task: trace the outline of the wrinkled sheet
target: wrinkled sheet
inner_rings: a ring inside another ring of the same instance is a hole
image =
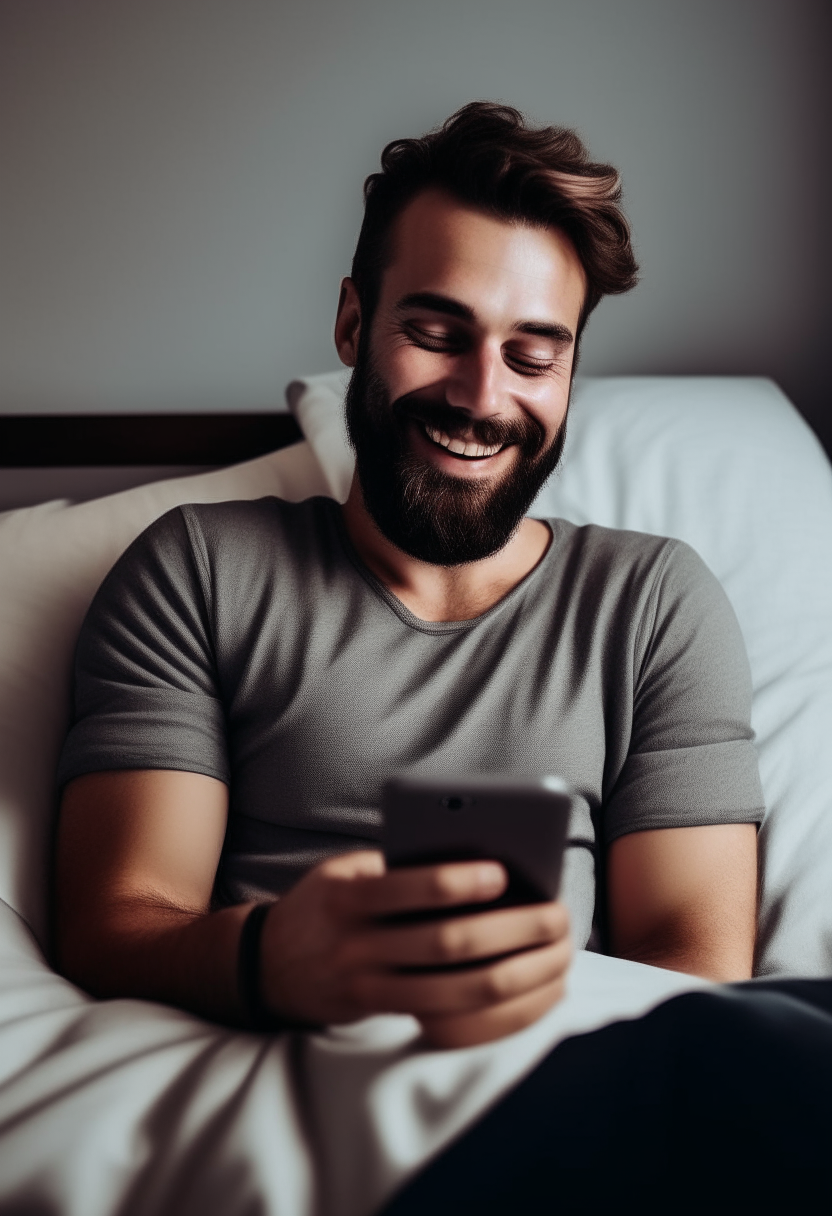
[[[575,958],[565,999],[534,1026],[497,1043],[457,1051],[428,1051],[420,1045],[417,1023],[407,1017],[380,1017],[315,1035],[264,1036],[226,1030],[165,1006],[130,1000],[95,1002],[51,971],[21,918],[0,902],[0,1212],[101,1216],[206,1216],[222,1212],[269,1216],[366,1216],[521,1078],[562,1038],[644,1013],[672,995],[707,985],[704,980],[583,952]]]

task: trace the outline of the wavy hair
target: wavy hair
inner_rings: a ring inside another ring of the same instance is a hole
[[[620,176],[611,165],[592,162],[585,146],[574,131],[558,126],[530,127],[520,112],[511,106],[482,101],[463,106],[437,129],[420,138],[395,140],[383,148],[380,171],[369,175],[364,184],[365,211],[351,269],[366,323],[373,316],[377,304],[382,274],[392,257],[389,237],[395,220],[416,195],[429,188],[441,188],[459,200],[503,220],[561,229],[573,243],[587,277],[587,291],[578,324],[578,338],[591,312],[604,295],[625,293],[636,284],[638,268],[633,253],[629,226],[620,205],[622,191]]]

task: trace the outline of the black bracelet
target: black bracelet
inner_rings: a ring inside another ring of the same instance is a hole
[[[246,1027],[255,1031],[278,1032],[292,1030],[314,1030],[320,1027],[283,1018],[271,1012],[263,1000],[260,979],[260,943],[265,920],[272,905],[268,903],[254,905],[244,920],[239,940],[237,976],[239,996],[245,1019]]]
[[[274,1023],[280,1019],[273,1019],[262,998],[260,980],[260,942],[265,921],[271,904],[256,904],[246,916],[241,929],[238,952],[238,989],[246,1026],[256,1030],[279,1029]]]

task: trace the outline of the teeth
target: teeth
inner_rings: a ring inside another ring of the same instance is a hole
[[[461,455],[470,458],[484,458],[492,456],[502,449],[500,444],[489,447],[472,442],[467,442],[461,439],[452,437],[425,424],[425,430],[429,438],[435,443],[445,448],[453,454]]]

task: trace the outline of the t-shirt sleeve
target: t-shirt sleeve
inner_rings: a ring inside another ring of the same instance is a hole
[[[751,726],[751,674],[742,636],[734,611],[720,583],[693,549],[681,542],[669,542],[636,636],[632,733],[628,755],[604,809],[604,837],[607,842],[630,832],[656,828],[762,821],[764,802]]]
[[[178,508],[159,519],[130,546],[104,580],[88,612],[78,640],[75,661],[73,721],[59,762],[58,779],[60,786],[87,772],[132,769],[171,769],[194,772],[229,781],[224,711],[218,688],[212,638],[211,616],[198,546],[192,543],[183,508]]]

